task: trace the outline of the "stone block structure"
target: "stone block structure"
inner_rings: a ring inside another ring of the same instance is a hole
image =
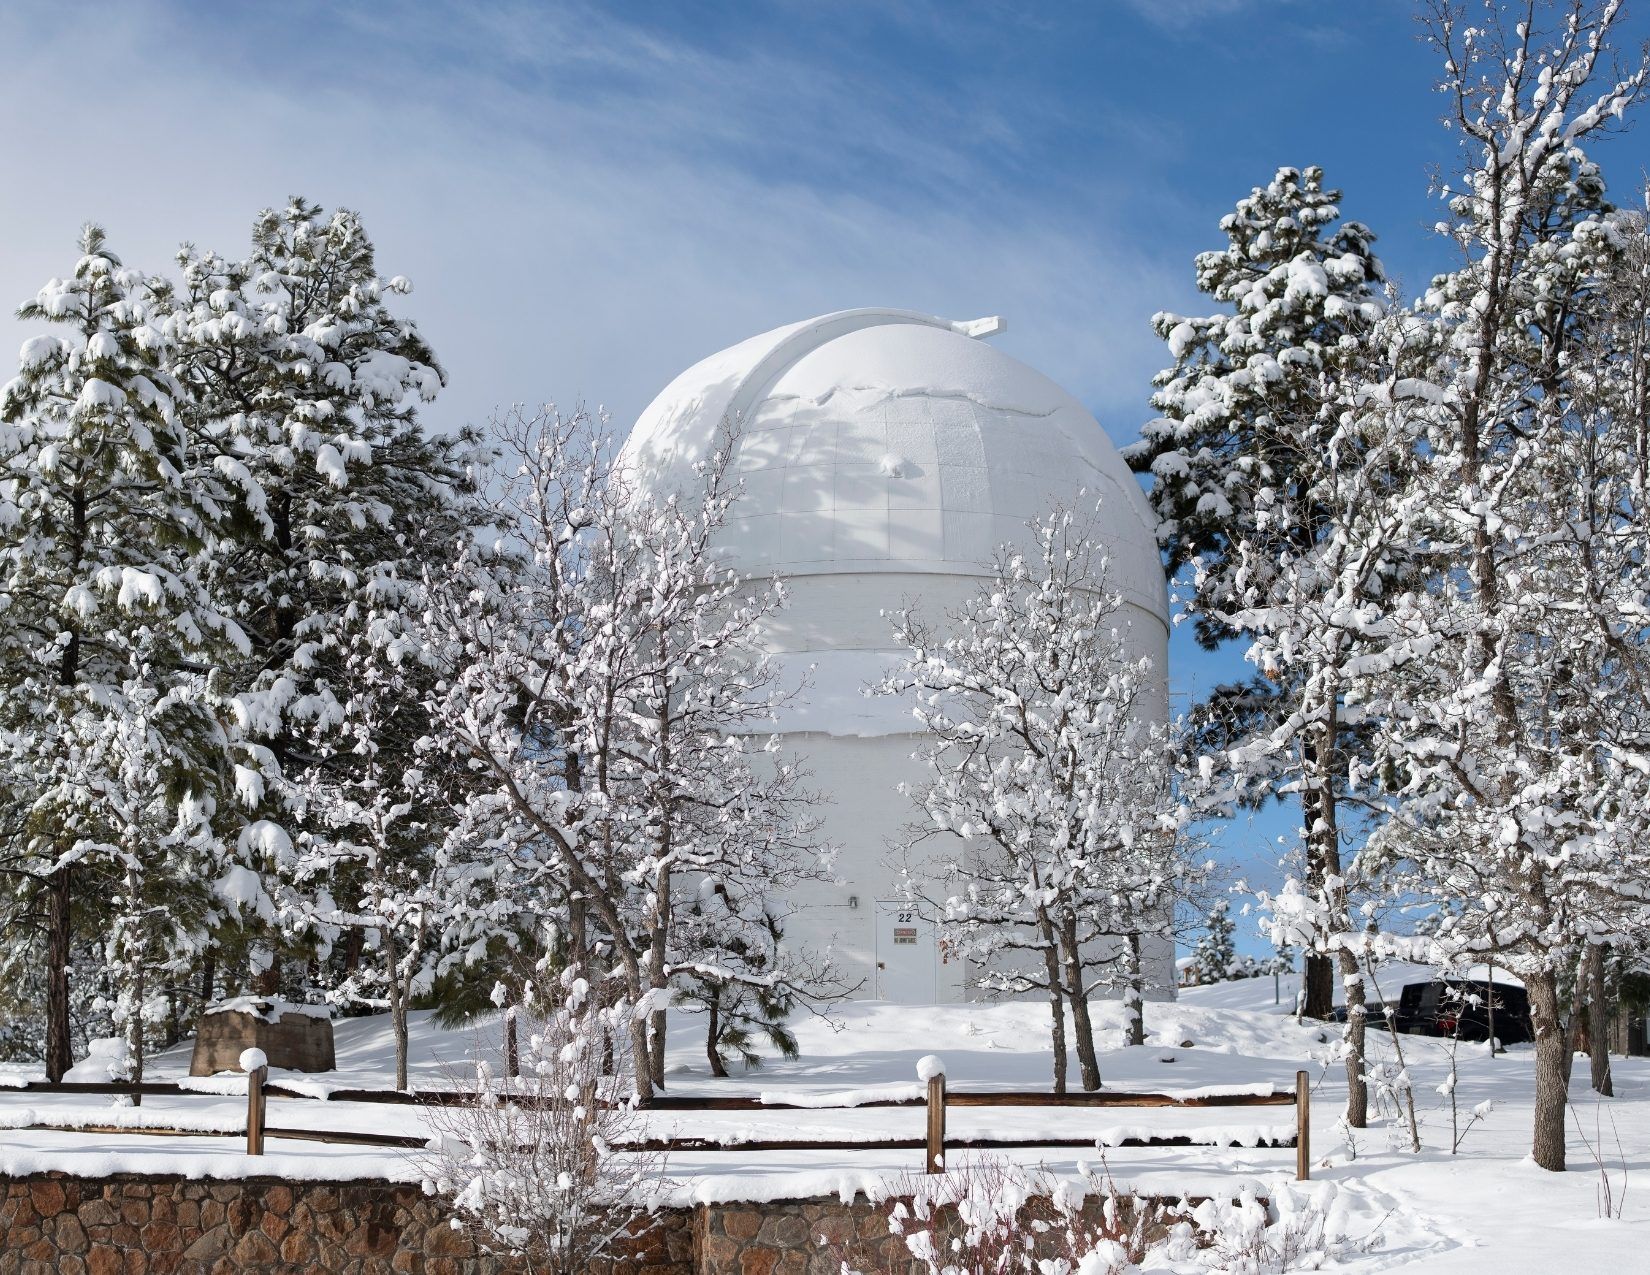
[[[244,1049],[257,1048],[266,1054],[269,1067],[308,1072],[332,1071],[336,1066],[333,1027],[325,1010],[306,1006],[290,1006],[278,1001],[245,998],[205,1012],[197,1022],[190,1074],[197,1076],[240,1070],[239,1058]]]

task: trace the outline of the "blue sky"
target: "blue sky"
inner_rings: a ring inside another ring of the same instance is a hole
[[[478,419],[503,402],[584,399],[608,405],[620,430],[681,367],[748,334],[823,311],[878,303],[961,317],[1002,313],[1011,326],[996,342],[1082,397],[1120,443],[1146,419],[1150,376],[1166,359],[1146,323],[1156,309],[1193,310],[1192,254],[1218,245],[1217,219],[1279,165],[1319,163],[1345,192],[1344,212],[1374,227],[1390,272],[1412,290],[1451,261],[1428,180],[1456,159],[1432,85],[1437,67],[1404,0],[1099,0],[1082,4],[933,0],[512,4],[45,2],[10,0],[0,21],[0,303],[15,304],[72,264],[76,226],[97,218],[127,261],[163,269],[180,239],[237,253],[255,210],[296,192],[363,211],[386,273],[407,274],[418,288],[407,305],[445,361],[453,382],[430,416],[435,425]],[[1251,871],[1293,821],[1278,811],[1228,829],[1222,855]],[[1181,701],[1233,671],[1235,656],[1207,657],[1182,637],[1174,646],[1173,685]],[[1643,133],[1626,133],[1599,154],[1623,200],[1650,166]],[[1650,0],[1639,0],[1624,45],[1650,34]]]

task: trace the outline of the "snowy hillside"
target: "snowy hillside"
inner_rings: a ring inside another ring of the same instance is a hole
[[[1437,1090],[1450,1073],[1448,1043],[1406,1036],[1401,1042],[1416,1091],[1424,1147],[1418,1156],[1403,1148],[1390,1115],[1349,1143],[1336,1130],[1340,1067],[1329,1062],[1334,1030],[1296,1022],[1277,1005],[1269,977],[1188,989],[1178,1004],[1148,1006],[1148,1045],[1124,1049],[1119,1005],[1097,1002],[1107,1088],[1187,1091],[1208,1086],[1290,1085],[1297,1066],[1313,1074],[1313,1192],[1330,1199],[1351,1232],[1370,1236],[1372,1250],[1345,1270],[1373,1270],[1420,1259],[1428,1272],[1621,1269],[1616,1255],[1650,1239],[1650,1196],[1628,1191],[1622,1219],[1599,1218],[1600,1173],[1582,1138],[1599,1148],[1616,1196],[1650,1169],[1650,1061],[1617,1060],[1615,1101],[1596,1101],[1580,1078],[1572,1088],[1572,1172],[1554,1177],[1527,1161],[1531,1084],[1528,1046],[1492,1059],[1481,1045],[1460,1045],[1458,1098],[1462,1124],[1481,1103],[1494,1104],[1452,1157],[1450,1104]],[[944,1058],[952,1090],[1047,1088],[1047,1010],[1035,1003],[918,1007],[863,1003],[796,1024],[801,1056],[719,1082],[709,1077],[695,1017],[674,1014],[668,1089],[675,1094],[746,1093],[799,1104],[914,1092],[917,1061],[930,1053]],[[101,1101],[0,1095],[0,1174],[47,1167],[82,1173],[163,1168],[214,1177],[274,1171],[296,1177],[420,1176],[414,1154],[275,1141],[261,1164],[242,1155],[237,1140],[56,1134],[14,1129],[35,1120],[94,1124],[144,1123],[238,1130],[245,1111],[233,1077],[199,1083],[224,1095],[147,1100],[141,1109],[112,1108]],[[882,1190],[885,1181],[917,1166],[913,1151],[869,1148],[859,1152],[711,1152],[674,1156],[666,1168],[680,1200],[776,1198]],[[1289,1108],[1166,1111],[951,1110],[950,1135],[1089,1136],[1104,1144],[1132,1135],[1181,1132],[1249,1141],[1288,1129]],[[1112,1149],[1103,1156],[1117,1182],[1151,1192],[1221,1194],[1251,1183],[1268,1192],[1291,1189],[1292,1155],[1286,1149]],[[775,1111],[656,1116],[651,1128],[731,1142],[762,1138],[862,1138],[868,1143],[920,1133],[921,1110],[810,1110],[776,1106]],[[421,1013],[412,1026],[414,1085],[464,1083],[478,1054],[497,1058],[496,1021],[446,1032]],[[339,1070],[323,1077],[275,1076],[320,1092],[343,1086],[390,1087],[394,1052],[386,1020],[377,1016],[337,1024]],[[419,1133],[422,1117],[408,1108],[277,1099],[270,1104],[271,1126]],[[1012,1157],[1067,1173],[1102,1154],[1031,1150]],[[187,1069],[187,1048],[159,1059],[155,1078],[180,1077]],[[1376,1056],[1391,1061],[1384,1037]]]

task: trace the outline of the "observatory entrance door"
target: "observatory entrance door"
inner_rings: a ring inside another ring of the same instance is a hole
[[[933,926],[922,918],[908,903],[901,901],[879,901],[876,938],[877,998],[890,1002],[910,1004],[932,1004],[938,1001],[938,970],[937,951]]]

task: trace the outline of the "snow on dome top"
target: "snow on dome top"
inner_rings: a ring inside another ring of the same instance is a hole
[[[997,318],[957,323],[904,310],[862,309],[835,313],[761,334],[711,356],[679,375],[641,415],[621,457],[642,492],[689,489],[694,465],[710,456],[725,425],[735,430],[733,466],[745,487],[723,536],[734,568],[754,574],[809,575],[892,572],[977,575],[1000,543],[1024,541],[1026,521],[1045,512],[1056,500],[1081,511],[1101,502],[1101,535],[1110,552],[1109,583],[1140,608],[1168,622],[1165,589],[1149,511],[1139,487],[1093,415],[1053,381],[980,339],[1002,329]]]

